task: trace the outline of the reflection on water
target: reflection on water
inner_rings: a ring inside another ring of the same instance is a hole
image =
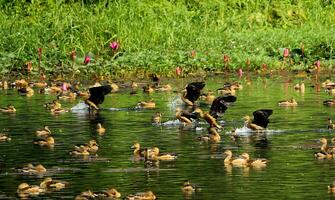
[[[0,113],[0,132],[8,133],[12,140],[0,143],[0,199],[14,198],[17,187],[21,182],[37,185],[47,176],[70,183],[69,188],[42,195],[41,198],[52,199],[72,199],[81,192],[87,190],[100,191],[111,186],[115,187],[124,196],[141,191],[152,190],[159,199],[268,199],[269,195],[275,199],[324,199],[333,196],[327,192],[327,185],[331,184],[335,176],[335,160],[315,160],[313,154],[319,147],[318,138],[325,137],[330,140],[334,133],[327,130],[326,120],[330,117],[335,118],[334,108],[323,106],[322,101],[331,98],[322,89],[308,86],[313,85],[313,79],[304,79],[306,88],[304,93],[295,91],[292,87],[302,79],[291,79],[278,77],[269,79],[253,79],[249,86],[246,80],[241,79],[244,89],[237,92],[238,99],[226,112],[223,118],[224,129],[220,132],[221,142],[215,143],[198,141],[197,137],[207,133],[206,123],[200,123],[191,127],[183,127],[175,118],[174,111],[180,104],[180,100],[175,93],[155,93],[151,95],[141,94],[130,96],[128,92],[108,95],[100,113],[96,115],[90,115],[79,110],[57,115],[53,115],[45,110],[42,105],[53,100],[56,96],[36,94],[30,98],[18,96],[15,91],[0,91],[0,106],[12,103],[17,107],[17,113],[13,114]],[[143,160],[135,160],[131,148],[135,141],[147,147],[158,146],[162,152],[174,152],[178,154],[177,161],[161,161],[153,165],[146,165]],[[260,108],[274,109],[267,132],[252,132],[243,128],[243,117]],[[265,158],[269,160],[268,166],[261,169],[245,167],[233,167],[223,163],[225,149],[231,149],[236,156],[247,151],[252,158]],[[85,157],[81,156],[76,157],[69,155],[69,151],[78,143],[85,143],[91,139],[98,141],[99,149],[96,156]],[[48,125],[55,139],[55,146],[51,149],[33,145],[36,130],[44,126]],[[47,174],[41,176],[25,175],[15,169],[28,163],[41,163],[48,169]],[[141,110],[127,109],[142,99],[155,98],[157,108],[153,110]],[[186,179],[199,186],[201,190],[191,194],[184,194],[180,188]],[[220,88],[227,80],[220,78],[209,78],[206,82],[205,90]],[[299,105],[293,108],[278,107],[277,101],[295,97]],[[151,115],[158,111],[163,113],[162,125],[151,125]],[[95,131],[97,123],[101,123],[106,129],[106,133],[100,137]],[[64,107],[82,108],[78,102],[64,102]],[[188,80],[179,81],[175,87],[182,88]],[[231,137],[231,130],[237,128],[237,137]],[[207,104],[201,104],[206,111],[210,108]]]

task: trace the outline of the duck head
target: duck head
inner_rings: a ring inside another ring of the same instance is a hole
[[[117,189],[111,188],[107,190],[106,189],[106,194],[107,192],[109,196],[113,198],[120,198],[121,197],[121,193],[116,190]]]

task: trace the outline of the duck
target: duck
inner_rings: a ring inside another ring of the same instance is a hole
[[[76,97],[77,93],[71,92],[71,91],[66,94],[65,95],[62,91],[57,97],[57,99],[64,100],[72,100],[76,99]]]
[[[99,110],[99,104],[101,104],[104,102],[105,96],[106,95],[112,92],[113,88],[112,87],[112,85],[105,85],[94,87],[89,88],[89,92],[90,94],[89,98],[85,100],[85,102],[89,107],[90,110]]]
[[[136,108],[143,109],[154,109],[156,106],[155,102],[152,100],[148,100],[150,101],[142,101],[138,102]]]
[[[222,128],[222,126],[218,124],[216,118],[215,119],[212,115],[211,116],[209,112],[205,112],[200,109],[201,108],[197,108],[194,110],[194,114],[195,113],[199,114],[200,118],[202,118],[206,121],[207,121],[210,126],[211,127]]]
[[[47,103],[43,105],[44,107],[50,110],[55,109],[56,110],[57,109],[61,109],[62,106],[61,103],[60,104],[57,100],[53,100],[51,103]]]
[[[335,193],[335,181],[332,181],[334,182],[330,185],[328,185],[328,192],[331,193]]]
[[[26,80],[22,79],[18,80],[15,80],[14,83],[15,87],[19,89],[22,88],[27,88],[29,84],[28,83]]]
[[[53,114],[60,114],[68,112],[68,110],[66,109],[59,108],[55,109],[50,109],[50,112]]]
[[[248,165],[255,168],[262,168],[266,166],[268,161],[265,159],[257,159],[251,160],[249,154],[247,153],[242,153],[241,157],[242,156],[245,160],[246,159]]]
[[[331,118],[328,118],[327,122],[328,120],[327,124],[327,128],[330,130],[331,130],[335,129],[335,125],[332,121]]]
[[[16,111],[16,109],[13,105],[9,104],[8,106],[0,108],[0,112],[9,113],[15,113]]]
[[[148,93],[149,93],[149,94],[154,92],[156,90],[153,88],[154,87],[149,84],[145,86],[143,86],[143,92]]]
[[[131,194],[125,197],[125,200],[155,200],[156,198],[155,194],[151,191],[147,191],[145,192],[141,192],[133,194]]]
[[[45,138],[41,138],[34,140],[34,142],[33,143],[42,147],[53,147],[55,142],[54,138],[51,136],[49,136]]]
[[[294,98],[289,99],[291,100],[287,100],[279,101],[278,104],[279,106],[288,107],[294,107],[298,105],[298,104]]]
[[[335,87],[335,83],[328,79],[327,80],[321,83],[321,86],[324,88]]]
[[[154,124],[160,124],[161,123],[161,119],[162,115],[160,112],[156,112],[156,113],[152,115],[151,120],[152,118],[151,122]]]
[[[49,87],[47,87],[44,89],[44,93],[49,94],[58,94],[62,93],[62,88],[54,85],[53,85]]]
[[[185,181],[184,182],[181,188],[181,190],[185,193],[192,193],[199,190],[199,188],[195,185],[189,182],[191,181],[187,180]]]
[[[190,125],[191,125],[193,121],[193,120],[198,119],[198,116],[194,113],[192,113],[186,110],[182,110],[182,109],[178,107],[177,109],[176,107],[176,111],[175,115],[178,120],[182,123],[185,125],[183,126]]]
[[[241,158],[237,158],[233,159],[233,155],[231,151],[232,150],[225,150],[224,153],[225,157],[226,156],[224,160],[224,164],[227,165],[239,166],[239,167],[243,166],[247,166],[247,164],[248,164],[246,159],[242,157]]]
[[[189,106],[193,106],[195,103],[199,98],[201,94],[201,90],[205,87],[205,82],[194,82],[187,84],[187,85],[183,91],[182,90],[182,94],[181,98],[185,105]]]
[[[294,87],[294,88],[296,91],[305,92],[305,85],[303,82],[299,84],[298,82]]]
[[[245,121],[245,126],[250,129],[252,130],[256,130],[257,131],[266,129],[270,120],[268,118],[272,115],[273,111],[274,110],[268,109],[260,109],[253,112],[254,119],[253,117],[253,119],[249,116],[248,115],[243,118]]]
[[[321,150],[320,152],[316,152],[314,153],[314,157],[318,159],[333,159],[334,157],[333,153],[331,152],[329,152],[329,148],[327,143],[327,139],[326,138],[322,138],[318,141],[320,141],[322,145],[321,144],[320,150]]]
[[[172,90],[172,86],[169,84],[168,84],[155,88],[156,91],[167,92]]]
[[[225,86],[222,88],[217,89],[218,94],[223,95],[231,95],[235,96],[236,95],[236,91],[235,88],[230,85],[229,86]]]
[[[22,87],[24,88],[19,88],[18,91],[20,95],[24,95],[25,96],[30,97],[34,95],[34,90],[30,87]]]
[[[18,170],[23,173],[34,174],[43,174],[47,172],[47,170],[42,164],[38,164],[35,166],[32,164],[30,163],[26,165],[21,169]]]
[[[141,148],[140,144],[138,143],[134,143],[136,144],[132,144],[134,145],[130,147],[135,150],[133,152],[133,153],[135,157],[144,157],[145,155],[145,150]]]
[[[119,198],[121,197],[121,193],[119,192],[114,188],[110,188],[104,191],[96,192],[94,192],[94,198],[97,199],[114,199]]]
[[[46,177],[40,184],[40,188],[47,190],[57,190],[64,189],[68,184],[68,183],[64,181],[54,180],[50,177]]]
[[[40,88],[44,88],[47,87],[48,84],[45,82],[34,82],[32,85],[32,87]]]
[[[112,83],[110,84],[111,88],[111,92],[114,93],[119,91],[119,87],[116,83]]]
[[[35,133],[37,137],[43,137],[50,136],[51,134],[51,132],[48,126],[46,125],[44,125],[43,129],[37,130]]]
[[[3,133],[0,133],[0,142],[10,141],[11,139],[9,136]]]
[[[95,198],[94,193],[90,190],[86,190],[88,191],[84,191],[79,194],[81,195],[77,195],[75,198],[75,200],[91,200]]]
[[[99,147],[96,141],[97,140],[90,140],[88,143],[75,145],[74,148],[74,150],[81,152],[81,151],[86,150],[91,153],[96,153],[98,151]]]
[[[18,197],[22,198],[35,197],[46,191],[42,188],[38,186],[34,185],[30,185],[27,183],[22,183],[18,186],[17,191],[17,193]]]
[[[216,143],[220,141],[221,139],[220,135],[219,134],[215,128],[214,127],[210,127],[209,129],[208,127],[208,134],[203,136],[198,137],[198,141],[199,140],[207,142],[210,141]]]
[[[330,99],[332,100],[327,100],[323,101],[323,105],[330,106],[335,106],[335,99]]]
[[[171,161],[177,159],[177,155],[174,153],[160,153],[160,151],[158,147],[154,147],[150,150],[147,150],[149,154],[149,158],[152,160],[157,161],[157,160],[162,161]]]
[[[98,123],[96,127],[96,131],[99,135],[103,135],[106,131],[107,130],[103,127],[102,127],[101,123]]]
[[[83,146],[85,147],[81,147],[80,149],[75,149],[69,152],[70,155],[75,156],[86,156],[90,155],[90,152],[88,150],[90,149],[86,146]]]
[[[206,103],[210,104],[214,101],[215,97],[214,92],[210,90],[209,90],[207,94],[202,94],[201,97]]]

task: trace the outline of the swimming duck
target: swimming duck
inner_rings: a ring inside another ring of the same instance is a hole
[[[158,147],[153,147],[149,152],[148,150],[149,156],[150,159],[155,161],[159,160],[164,161],[171,161],[176,159],[177,157],[178,156],[174,153],[160,153],[160,151]]]
[[[99,135],[103,135],[106,131],[107,130],[103,127],[102,127],[101,123],[98,123],[96,127],[96,131]]]
[[[39,130],[38,129],[35,133],[37,137],[41,137],[50,136],[51,134],[51,132],[49,128],[47,128],[49,127],[45,125],[43,128],[44,129]]]
[[[323,104],[327,106],[335,106],[335,99],[331,99],[333,100],[327,100],[323,101]]]
[[[138,102],[136,107],[142,109],[151,109],[155,108],[156,105],[154,101],[152,100],[148,100],[150,101],[144,101]]]
[[[105,95],[106,95],[112,92],[113,89],[111,85],[102,85],[104,86],[93,87],[89,88],[89,92],[90,94],[89,98],[85,100],[85,102],[90,108],[91,109],[95,110],[99,110],[99,109],[98,105],[103,103],[104,101]]]
[[[71,155],[74,156],[86,156],[90,155],[90,152],[88,151],[89,149],[89,147],[85,146],[82,147],[77,149],[76,148],[68,153]]]
[[[50,177],[48,177],[44,179],[40,184],[40,188],[47,190],[57,190],[64,189],[68,183],[64,181],[54,180]]]
[[[115,83],[111,83],[110,85],[112,90],[110,91],[113,93],[120,91],[119,90],[119,86]]]
[[[208,134],[203,136],[198,137],[198,140],[201,140],[206,142],[208,141],[215,142],[215,143],[220,141],[221,139],[221,138],[219,134],[215,128],[213,127],[209,128],[208,129]]]
[[[171,85],[169,84],[167,84],[156,88],[155,90],[165,92],[171,91],[172,89]]]
[[[39,164],[38,163],[35,167],[33,164],[30,163],[26,165],[21,169],[18,170],[21,172],[31,174],[42,174],[47,172],[47,170],[43,165]]]
[[[81,194],[76,196],[75,199],[76,200],[91,200],[95,198],[94,193],[90,190],[86,190],[88,191],[81,192]]]
[[[252,167],[257,168],[261,168],[266,166],[267,162],[267,160],[265,159],[257,159],[251,160],[249,154],[247,153],[243,153],[241,156],[247,160],[247,164],[251,166]]]
[[[152,120],[151,120],[153,124],[160,124],[161,123],[161,119],[162,115],[160,112],[156,112],[156,113],[152,115]]]
[[[15,107],[13,105],[9,104],[8,106],[0,108],[0,112],[11,113],[15,113],[16,111]]]
[[[62,107],[61,103],[60,103],[56,100],[54,100],[50,103],[48,103],[44,104],[44,107],[50,110],[52,109],[56,109],[54,110],[59,109]]]
[[[210,104],[214,101],[215,97],[214,93],[212,92],[214,91],[209,90],[207,94],[202,94],[201,97],[202,100],[206,101],[206,103]]]
[[[278,102],[279,107],[280,106],[287,107],[293,107],[298,105],[298,104],[294,98],[289,99],[291,100],[285,100]]]
[[[254,115],[253,121],[250,116],[245,116],[244,118],[245,122],[245,126],[250,129],[255,130],[262,130],[266,128],[269,122],[269,116],[272,115],[273,111],[274,110],[266,109],[261,109],[253,112],[253,117]]]
[[[133,152],[134,156],[139,157],[144,157],[145,155],[145,151],[143,148],[142,150],[139,143],[135,143],[131,148],[135,150]]]
[[[44,92],[47,94],[60,94],[62,92],[62,88],[61,88],[57,86],[53,85],[54,86],[46,87],[44,90]]]
[[[66,100],[72,100],[76,99],[76,97],[77,93],[71,92],[66,93],[68,94],[64,94],[62,91],[57,97],[57,99]]]
[[[21,198],[35,197],[39,195],[44,192],[46,191],[38,186],[32,185],[30,185],[26,183],[21,183],[18,187],[17,191],[17,195]]]
[[[225,157],[226,156],[224,160],[224,164],[227,165],[233,164],[231,165],[236,166],[242,167],[240,166],[246,166],[248,164],[246,159],[242,157],[233,159],[233,155],[231,151],[232,150],[225,150],[224,153]]]
[[[119,198],[121,197],[121,193],[116,190],[115,188],[110,188],[104,191],[98,192],[94,192],[94,198],[97,199],[112,199]]]
[[[182,94],[181,98],[186,105],[193,106],[195,102],[199,98],[201,94],[201,90],[205,87],[205,83],[203,82],[192,82],[187,85],[183,91]]]
[[[148,93],[153,93],[154,92],[154,88],[149,84],[145,86],[143,86],[143,92]]]
[[[328,118],[327,128],[330,130],[331,130],[335,129],[335,124],[332,122],[331,118]]]
[[[134,194],[129,195],[124,198],[127,200],[155,200],[156,198],[156,197],[152,191],[148,191],[144,192],[141,192]]]
[[[330,185],[328,185],[328,192],[331,193],[335,193],[335,181],[332,181],[334,182]]]
[[[0,142],[8,141],[12,140],[11,139],[8,135],[1,133],[0,134]]]
[[[315,158],[320,159],[333,159],[334,157],[333,153],[331,152],[329,152],[329,148],[327,143],[327,139],[326,138],[322,138],[318,141],[320,141],[322,145],[321,144],[320,150],[322,151],[318,152],[315,152],[314,154]]]
[[[187,180],[185,181],[184,182],[181,188],[184,193],[192,193],[200,189],[195,185],[189,182],[191,181]]]
[[[175,115],[177,119],[185,125],[190,125],[192,124],[192,120],[197,119],[198,119],[198,116],[196,114],[186,111],[188,110],[183,110],[180,108],[176,108],[176,112]]]
[[[219,96],[215,98],[211,105],[209,113],[210,113],[210,115],[216,119],[223,115],[228,108],[228,106],[237,100],[236,96],[228,95],[224,96]]]
[[[199,115],[199,116],[209,123],[210,127],[222,128],[217,122],[217,121],[212,115],[211,116],[209,112],[203,112],[200,108],[196,108],[194,111],[194,113],[200,114]]]
[[[34,92],[34,90],[32,88],[28,87],[22,87],[24,88],[19,88],[18,91],[20,95],[23,95],[29,97],[33,96]]]
[[[91,153],[94,153],[98,151],[99,147],[96,141],[97,140],[90,140],[88,143],[75,145],[74,148],[74,150],[81,152],[81,151],[85,150]]]
[[[225,87],[217,89],[218,94],[223,95],[230,95],[235,96],[236,94],[236,90],[232,87]]]
[[[15,80],[14,84],[17,89],[23,88],[27,88],[29,84],[28,83],[26,80],[22,79],[18,80]]]
[[[41,138],[34,140],[34,142],[33,143],[42,147],[53,147],[55,142],[53,137],[51,136],[46,137],[48,138]]]

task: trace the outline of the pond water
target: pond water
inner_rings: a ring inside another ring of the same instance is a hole
[[[35,93],[31,98],[19,96],[15,90],[0,91],[0,107],[10,103],[16,106],[17,114],[0,113],[0,132],[7,132],[11,137],[12,141],[0,143],[0,199],[9,199],[16,198],[16,190],[18,185],[23,182],[36,185],[42,181],[43,177],[19,174],[15,169],[29,163],[41,163],[50,171],[45,175],[57,180],[69,181],[69,186],[62,190],[38,196],[42,199],[72,199],[82,191],[87,190],[100,191],[111,186],[115,187],[124,197],[128,194],[149,190],[153,191],[159,199],[270,199],[323,199],[334,198],[327,190],[327,186],[335,179],[335,160],[316,160],[312,154],[319,149],[318,139],[324,137],[330,140],[335,133],[327,130],[327,118],[331,117],[335,120],[335,108],[324,106],[321,102],[331,98],[327,93],[312,86],[314,82],[313,78],[295,78],[291,76],[279,76],[267,78],[253,77],[250,86],[244,78],[239,80],[245,88],[237,92],[237,101],[228,109],[223,117],[224,128],[220,133],[222,141],[216,144],[200,142],[195,138],[206,133],[206,130],[184,128],[177,126],[152,126],[151,115],[157,111],[163,112],[163,121],[175,121],[175,104],[178,98],[178,92],[158,92],[148,95],[140,92],[136,95],[130,95],[128,90],[106,96],[102,108],[126,108],[119,110],[102,109],[97,116],[90,116],[84,113],[69,112],[55,116],[44,109],[42,104],[54,100],[55,96]],[[229,132],[234,128],[242,128],[244,123],[242,117],[260,108],[269,108],[274,110],[266,134],[243,133],[237,143],[232,141]],[[157,146],[164,152],[174,152],[178,154],[177,160],[169,162],[161,162],[155,167],[146,167],[142,161],[134,161],[131,147],[135,141],[146,147]],[[246,151],[254,158],[265,158],[270,161],[267,167],[262,169],[225,167],[223,161],[223,153],[224,149],[231,149],[236,156]],[[100,147],[97,157],[86,159],[69,156],[69,152],[76,143],[87,143],[91,139],[96,139]],[[54,149],[42,148],[32,144],[35,131],[45,125],[49,126],[55,138],[55,145]],[[218,89],[229,79],[217,76],[206,78],[206,86],[203,91]],[[135,105],[139,101],[153,98],[156,102],[156,110],[139,110],[125,109]],[[202,189],[191,195],[185,196],[181,190],[182,182],[188,179]],[[278,107],[277,101],[295,97],[299,105],[294,108]],[[183,86],[193,80],[190,79],[171,80],[174,90],[180,91]],[[306,83],[306,89],[304,93],[294,91],[293,86],[302,80]],[[101,122],[106,129],[105,135],[101,136],[95,133],[96,122]],[[71,102],[62,101],[63,107],[71,108],[77,104],[80,100]],[[204,110],[209,109],[205,104],[201,103]],[[205,128],[206,124],[199,124]]]

